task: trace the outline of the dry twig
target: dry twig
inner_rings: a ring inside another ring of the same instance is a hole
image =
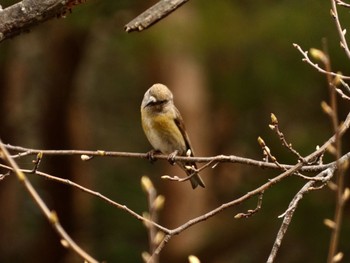
[[[17,153],[12,155],[13,158],[19,158],[31,155],[36,155],[41,152],[43,155],[62,156],[60,155],[71,156],[80,156],[83,161],[92,159],[92,157],[103,157],[126,158],[135,158],[148,159],[147,153],[142,153],[122,152],[98,150],[94,151],[76,150],[55,150],[33,149],[19,146],[15,146],[8,144],[3,145],[9,150],[17,152]],[[262,168],[275,169],[283,170],[292,168],[294,165],[280,164],[282,168],[278,167],[273,163],[262,161],[255,160],[250,158],[246,158],[233,155],[216,155],[218,156],[206,157],[193,157],[177,156],[173,159],[176,161],[185,161],[201,163],[207,163],[211,162],[214,163],[214,168],[216,163],[234,163],[255,166]],[[330,167],[333,163],[321,165],[306,165],[302,167],[300,171],[311,172],[319,172],[326,169]],[[156,154],[153,156],[155,160],[168,160],[168,155]]]
[[[302,54],[304,58],[303,57],[302,61],[306,62],[314,68],[321,73],[330,75],[334,77],[338,77],[342,79],[350,79],[350,76],[345,76],[338,73],[333,72],[329,72],[326,70],[322,68],[316,63],[312,62],[308,55],[308,51],[304,51],[298,44],[294,43],[293,46]]]
[[[284,237],[290,224],[295,211],[299,202],[303,197],[307,193],[312,190],[314,190],[313,186],[316,184],[316,181],[308,181],[294,197],[290,203],[287,210],[284,214],[279,216],[284,218],[273,245],[272,249],[268,258],[267,263],[273,263],[277,255],[277,253],[282,243]],[[315,177],[319,180],[328,181],[331,179],[334,174],[335,167],[326,170],[322,172]]]
[[[189,0],[160,0],[159,2],[151,7],[135,18],[127,24],[124,26],[126,32],[139,31],[146,29],[159,21],[170,14],[172,12],[188,1]]]
[[[32,27],[38,24],[46,21],[50,19],[63,16],[68,13],[69,13],[72,7],[85,1],[82,0],[44,0],[40,1],[34,0],[24,0],[3,9],[0,8],[0,42],[4,40],[15,36],[27,31]]]
[[[34,201],[38,206],[54,229],[61,238],[61,243],[65,246],[63,247],[69,248],[76,253],[83,259],[91,263],[97,263],[98,261],[85,252],[82,248],[80,248],[68,234],[61,225],[58,217],[55,211],[49,209],[45,203],[34,188],[23,172],[18,166],[0,140],[0,147],[3,159],[7,161],[13,171],[16,175],[18,179],[24,186],[27,191]]]

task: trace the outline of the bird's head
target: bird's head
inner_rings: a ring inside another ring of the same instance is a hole
[[[173,103],[173,97],[172,93],[165,85],[161,84],[154,84],[152,87],[147,90],[144,96],[141,107],[143,109],[148,107],[160,110],[164,108],[167,105],[169,105]]]

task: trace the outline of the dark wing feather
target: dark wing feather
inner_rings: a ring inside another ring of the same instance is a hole
[[[192,150],[191,151],[191,155],[193,158],[194,154],[193,149],[192,149],[190,141],[184,125],[184,122],[179,112],[175,106],[175,116],[174,121],[177,126],[179,129],[184,139],[186,147],[186,152],[183,154],[186,155],[188,149]],[[192,175],[193,171],[186,169],[186,165],[194,166],[197,170],[197,166],[195,162],[188,162],[184,164],[180,162],[177,163],[186,171],[186,172],[188,176],[193,175],[190,179],[191,184],[193,189],[194,189],[199,185],[204,188],[206,186],[205,185],[198,173]]]
[[[180,113],[176,107],[175,108],[176,116],[174,120],[182,135],[185,141],[186,148],[186,152],[183,154],[186,155],[187,150],[190,149],[191,151],[191,156],[193,157],[194,155],[193,150],[191,145],[190,140],[185,128],[184,122]]]

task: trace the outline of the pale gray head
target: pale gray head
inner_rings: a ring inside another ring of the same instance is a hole
[[[156,108],[159,110],[163,109],[166,105],[171,105],[173,102],[173,95],[172,93],[165,85],[161,84],[154,84],[152,87],[147,90],[144,96],[141,106],[141,108],[145,108],[148,107],[152,108]]]

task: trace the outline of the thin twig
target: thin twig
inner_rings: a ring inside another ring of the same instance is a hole
[[[281,130],[280,132],[278,120],[275,114],[271,113],[271,118],[272,124],[270,124],[270,128],[277,134],[281,142],[282,146],[286,147],[290,152],[297,156],[297,157],[300,161],[305,163],[304,159],[299,153],[299,152],[295,150],[292,146],[292,144],[287,142],[285,138],[284,134]]]
[[[350,4],[344,2],[340,0],[336,0],[337,4],[340,6],[341,6],[345,7],[350,8]]]
[[[294,43],[293,46],[298,49],[298,51],[302,54],[304,58],[303,57],[302,61],[306,62],[313,67],[318,71],[321,73],[326,74],[328,74],[334,77],[338,77],[342,79],[350,79],[350,76],[348,76],[340,75],[339,73],[329,72],[319,66],[318,64],[311,61],[308,55],[308,51],[304,51],[299,45]]]
[[[188,1],[189,0],[161,0],[138,16],[127,24],[126,24],[124,28],[126,32],[139,31],[146,29],[162,19],[167,16],[178,8],[182,5]]]
[[[215,208],[208,212],[199,216],[188,221],[176,228],[169,230],[163,227],[156,226],[167,234],[164,239],[152,255],[159,254],[164,246],[173,236],[178,234],[184,231],[194,225],[201,222],[206,220],[222,212],[227,209],[237,205],[257,195],[259,195],[280,181],[294,174],[302,169],[305,164],[300,162],[290,168],[279,175],[269,180],[264,184],[260,186],[254,190],[247,193],[239,198],[223,204],[216,208]],[[326,141],[323,145],[319,147],[312,153],[305,157],[305,163],[308,163],[315,159],[322,154],[329,146],[335,142],[336,136],[334,135]],[[350,125],[350,112],[344,122],[337,130],[340,137],[349,129]],[[350,158],[350,153],[344,155],[339,162],[333,162],[330,166],[326,166],[322,165],[324,167],[336,167],[338,163],[342,163]],[[107,152],[101,151],[96,152],[90,152],[99,156],[106,156]],[[69,151],[67,152],[59,152],[59,154],[76,154],[78,153]],[[213,160],[217,161],[215,156],[214,158],[201,158],[209,161]],[[131,154],[131,156],[140,157],[140,154]],[[141,158],[147,158],[146,154],[141,154]],[[0,141],[0,146],[6,150],[4,145]],[[57,152],[50,151],[51,154],[57,154]],[[189,157],[183,157],[178,160],[184,159]],[[221,160],[222,156],[216,157]],[[85,154],[80,151],[79,154]],[[164,156],[166,160],[168,156]],[[144,220],[141,216],[140,220]],[[25,175],[20,170],[18,171]],[[43,154],[46,153],[42,150]],[[153,221],[152,224],[156,225]],[[315,182],[314,180],[311,182]]]
[[[343,29],[340,22],[337,9],[337,5],[336,0],[331,0],[331,14],[335,21],[336,26],[340,37],[340,46],[344,49],[345,53],[350,60],[350,52],[345,36],[346,32],[347,31]]]
[[[280,228],[277,235],[271,251],[267,261],[267,263],[273,263],[276,257],[278,251],[282,243],[282,241],[285,235],[290,224],[295,211],[300,200],[303,198],[304,194],[308,193],[309,191],[314,190],[313,186],[315,185],[316,181],[308,181],[294,197],[290,203],[286,212],[280,216],[284,218]],[[335,166],[334,168],[330,168],[316,176],[319,180],[328,181],[331,179],[334,174]]]
[[[149,213],[147,216],[151,221],[157,223],[159,216],[159,212],[163,207],[165,198],[161,195],[157,195],[156,189],[151,181],[147,176],[143,176],[141,180],[142,187],[146,193],[148,201]],[[150,251],[150,253],[144,251],[143,255],[144,261],[149,262],[149,258],[152,257],[151,263],[159,263],[159,255],[155,255],[154,254],[154,253],[158,246],[161,242],[164,237],[164,232],[159,231],[154,224],[144,223],[148,231]]]
[[[0,42],[4,40],[18,35],[23,32],[27,32],[31,28],[36,25],[44,22],[51,19],[64,16],[70,12],[73,6],[80,4],[84,2],[83,0],[43,0],[39,1],[35,0],[23,0],[3,9],[0,9]]]
[[[261,148],[262,148],[263,154],[263,160],[267,163],[268,163],[270,159],[276,166],[277,167],[283,171],[289,170],[288,169],[284,167],[278,162],[276,157],[272,155],[270,148],[266,145],[265,141],[260,137],[258,137],[258,142]]]
[[[8,144],[3,145],[8,149],[19,153],[12,155],[13,158],[19,158],[30,155],[35,155],[41,152],[44,155],[58,155],[73,156],[102,157],[125,158],[139,158],[148,160],[147,153],[118,152],[114,151],[110,151],[98,150],[94,151],[80,150],[53,150],[33,149],[19,146],[15,146]],[[281,164],[282,168],[278,167],[273,163],[265,162],[233,155],[216,155],[218,156],[206,157],[192,157],[178,156],[174,157],[174,161],[181,161],[203,163],[213,162],[214,163],[234,163],[260,167],[261,168],[277,169],[282,170],[289,169],[293,167],[293,165]],[[307,172],[319,172],[328,168],[334,164],[329,162],[329,164],[319,165],[306,165],[302,167],[300,171]],[[168,155],[156,154],[153,156],[155,160],[168,160]]]
[[[34,201],[38,206],[54,229],[58,234],[64,242],[60,242],[67,248],[71,248],[75,252],[83,259],[91,263],[97,263],[98,261],[92,257],[76,244],[74,241],[63,228],[60,223],[57,215],[55,211],[50,211],[50,210],[34,188],[28,179],[23,172],[18,166],[16,162],[12,159],[9,153],[2,143],[0,138],[0,147],[3,157],[8,163],[12,168],[18,179],[24,186],[27,191]]]
[[[215,160],[211,160],[204,165],[197,169],[192,166],[191,169],[191,171],[194,171],[191,174],[185,177],[179,178],[181,177],[175,176],[164,175],[160,178],[172,181],[183,182],[185,182],[189,180],[194,176],[200,172],[201,171],[208,167],[213,163],[215,162]],[[213,166],[216,167],[216,165]]]
[[[237,205],[251,198],[264,192],[271,187],[280,181],[290,176],[300,170],[304,164],[300,162],[281,174],[270,180],[266,183],[257,188],[234,200],[223,204],[207,213],[197,217],[190,220],[178,227],[172,230],[165,238],[167,243],[174,235],[179,234],[193,225],[206,220],[225,210],[229,208]],[[310,162],[316,158],[326,150],[329,146],[335,142],[335,135],[334,135],[329,139],[320,147],[312,153],[305,157],[305,161],[306,163]],[[349,129],[350,123],[350,112],[346,118],[343,124],[338,129],[340,135],[342,135]],[[160,251],[164,246],[163,242],[159,246],[155,253],[160,253]],[[345,162],[346,158],[340,158],[339,163]],[[334,169],[336,169],[337,162],[333,164]],[[314,180],[310,182],[315,182]]]
[[[188,221],[176,228],[170,230],[161,226],[160,227],[153,222],[152,223],[167,234],[164,239],[155,251],[153,255],[159,254],[164,246],[173,236],[178,234],[184,231],[194,225],[201,222],[206,220],[220,213],[229,208],[237,205],[253,197],[254,196],[259,195],[280,181],[301,170],[305,164],[301,162],[298,163],[274,178],[271,179],[267,182],[254,190],[247,193],[239,198],[223,204],[202,215],[199,216]],[[305,162],[307,163],[316,158],[326,150],[329,146],[335,142],[335,135],[326,141],[323,145],[307,156],[305,158]],[[338,129],[340,135],[344,134],[349,128],[350,124],[350,115],[349,113],[343,124]],[[98,156],[105,156],[107,152],[99,151]],[[344,160],[348,160],[350,156],[350,153],[343,156]],[[129,210],[129,213],[137,214],[135,212]],[[1,143],[1,147],[5,149],[4,145]],[[331,165],[336,166],[337,164],[336,162]],[[140,220],[144,220],[141,216]],[[209,159],[213,161],[213,158]],[[88,192],[92,192],[90,189]]]
[[[99,198],[111,205],[123,210],[135,217],[135,218],[148,224],[152,224],[160,230],[164,231],[165,233],[170,232],[170,230],[138,214],[131,209],[126,206],[116,202],[100,193],[87,188],[80,185],[70,180],[58,177],[39,171],[35,171],[34,175],[35,174],[44,177],[47,179],[54,181],[74,187],[83,192],[87,193],[91,195]],[[13,168],[10,167],[2,164],[0,164],[0,168],[1,167],[10,171],[13,171]],[[32,170],[20,169],[24,173],[33,174]]]
[[[249,209],[247,212],[243,213],[239,213],[234,216],[235,219],[247,218],[250,217],[256,213],[261,209],[262,205],[263,196],[264,192],[261,192],[258,198],[258,200],[257,205],[255,209]]]

